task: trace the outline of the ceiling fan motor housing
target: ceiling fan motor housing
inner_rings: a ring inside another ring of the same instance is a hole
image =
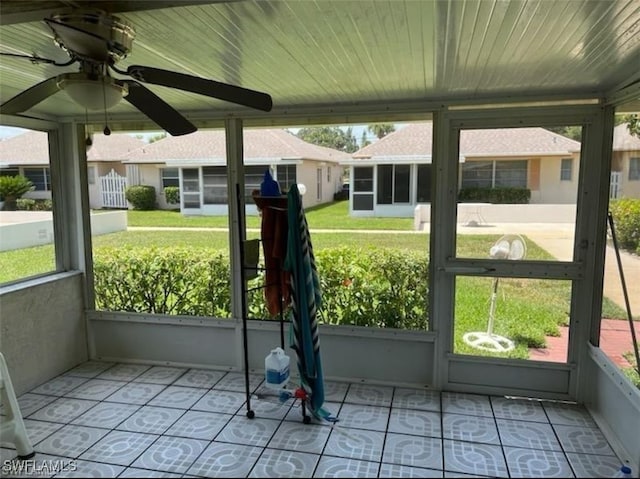
[[[54,33],[56,43],[62,48],[68,51],[73,55],[86,60],[115,63],[125,57],[130,53],[135,35],[135,31],[132,25],[116,17],[99,10],[75,11],[71,13],[62,13],[54,15],[47,19],[47,23]]]

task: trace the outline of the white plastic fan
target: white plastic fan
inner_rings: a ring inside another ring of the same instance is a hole
[[[488,351],[505,353],[512,350],[515,346],[512,340],[492,333],[495,319],[495,313],[499,278],[495,277],[493,284],[490,305],[487,332],[471,332],[464,334],[463,339],[466,343],[475,348]],[[490,249],[489,254],[490,258],[495,259],[519,260],[524,258],[526,254],[526,244],[523,238],[519,235],[504,235]]]

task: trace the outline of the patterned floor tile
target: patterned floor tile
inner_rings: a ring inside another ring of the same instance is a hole
[[[183,475],[162,471],[154,471],[130,467],[124,470],[117,478],[175,478],[188,477]]]
[[[324,386],[325,397],[325,401],[330,402],[335,402],[339,403],[343,402],[346,396],[347,391],[349,387],[349,383],[344,382],[332,381],[325,381]]]
[[[392,406],[395,408],[402,408],[423,410],[439,412],[441,410],[440,399],[440,393],[437,391],[423,389],[401,388],[396,388],[393,399]]]
[[[488,396],[477,395],[473,394],[446,392],[442,392],[442,411],[448,413],[464,414],[469,415],[489,417],[493,417],[493,414],[490,401]]]
[[[155,434],[162,434],[186,412],[180,409],[164,408],[152,406],[143,406],[136,412],[118,426],[118,430]]]
[[[130,404],[144,405],[154,398],[158,394],[165,389],[164,385],[140,383],[129,383],[124,386],[114,393],[105,399],[106,401]]]
[[[441,419],[441,415],[436,412],[411,409],[402,409],[392,408],[388,428],[389,432],[435,437],[442,438]]]
[[[500,441],[495,420],[491,417],[471,416],[445,413],[443,416],[443,423],[442,428],[443,438],[465,441],[500,445]]]
[[[200,440],[162,436],[142,454],[131,466],[134,467],[177,473],[185,473],[207,446],[208,442]]]
[[[554,427],[561,445],[566,452],[605,455],[615,455],[603,434],[596,428],[572,426],[559,426],[554,426]]]
[[[547,423],[549,422],[542,406],[541,402],[533,400],[492,396],[490,399],[493,409],[496,418]]]
[[[390,463],[416,467],[435,469],[442,469],[443,464],[442,457],[442,440],[437,438],[413,436],[400,434],[388,433],[386,439],[382,461],[386,463]]]
[[[26,418],[35,412],[47,405],[58,399],[58,396],[52,396],[28,393],[21,395],[18,399],[17,397],[19,407],[23,418]]]
[[[229,372],[216,383],[213,387],[214,390],[222,390],[246,393],[245,375],[242,373]],[[250,392],[255,392],[263,382],[265,376],[254,374],[249,374]]]
[[[286,421],[299,422],[303,421],[301,403],[299,400],[295,400],[292,404],[284,419]],[[341,403],[325,402],[322,407],[331,414],[331,415],[340,419],[340,415]],[[312,424],[331,425],[325,420],[318,419],[312,416],[310,416]],[[310,415],[307,410],[307,415]]]
[[[180,368],[160,366],[154,366],[132,380],[135,382],[139,382],[168,385],[172,383],[184,374],[187,370],[184,368]]]
[[[384,432],[365,430],[344,428],[336,425],[332,430],[324,451],[325,455],[379,462],[381,460],[385,436]]]
[[[344,401],[347,403],[387,407],[391,406],[391,403],[393,395],[393,387],[387,386],[381,386],[365,384],[351,384]]]
[[[158,406],[188,409],[200,399],[207,391],[207,389],[178,386],[169,386],[151,400],[148,404]]]
[[[172,384],[176,386],[181,386],[201,388],[205,388],[210,389],[221,379],[227,374],[225,371],[198,369],[190,369]]]
[[[154,442],[159,437],[156,435],[146,434],[123,431],[111,431],[104,437],[80,456],[80,459],[119,465],[128,466]]]
[[[295,477],[308,478],[312,475],[320,456],[318,455],[301,452],[287,451],[270,449],[266,449],[256,463],[248,477],[259,478],[263,478],[267,477],[272,478],[282,477],[284,478]]]
[[[389,408],[376,406],[349,404],[345,403],[340,410],[339,421],[340,426],[348,428],[357,428],[381,431],[385,431],[387,427],[389,414],[390,412]]]
[[[64,426],[62,424],[42,421],[38,421],[29,419],[23,419],[28,438],[32,446],[34,446],[57,430]],[[0,433],[0,446],[10,449],[15,449],[15,443],[7,441],[8,435]]]
[[[128,418],[141,407],[134,404],[126,404],[105,402],[101,402],[71,422],[72,424],[104,428],[113,429]]]
[[[443,439],[444,457],[444,469],[448,471],[484,476],[499,477],[508,477],[507,467],[504,459],[501,447],[487,444],[480,444]]]
[[[589,427],[596,427],[596,424],[586,408],[572,404],[557,402],[544,402],[542,403],[550,422],[554,425],[582,426]]]
[[[359,478],[368,477],[373,478],[378,477],[379,464],[375,462],[364,461],[352,459],[324,456],[320,458],[313,477],[340,478],[348,478],[346,477]]]
[[[41,452],[46,454],[57,455],[76,458],[108,433],[108,430],[72,425],[67,425],[52,434],[35,446],[36,452]]]
[[[56,478],[69,478],[73,477],[84,478],[113,478],[118,476],[124,469],[124,467],[115,465],[79,460],[74,463],[73,470],[68,470],[55,475]]]
[[[278,449],[284,449],[310,453],[321,454],[331,432],[331,428],[327,426],[299,423],[284,421],[279,426],[277,430],[269,442],[267,447]]]
[[[516,478],[542,477],[549,478],[557,477],[560,478],[570,478],[575,477],[567,461],[562,452],[531,449],[505,447],[504,450],[507,464],[511,477]]]
[[[197,410],[211,412],[216,412],[230,414],[235,414],[245,402],[245,396],[243,393],[237,392],[217,390],[213,390],[206,393],[197,403],[192,406],[192,410]]]
[[[274,395],[260,395],[258,399],[254,396],[249,403],[257,418],[265,418],[281,420],[287,415],[293,403],[293,400],[282,402]],[[246,407],[239,410],[236,414],[241,415],[246,415]]]
[[[552,427],[548,424],[524,421],[519,421],[500,419],[496,419],[498,429],[503,446],[507,446],[536,449],[544,449],[554,451],[561,451],[562,449],[556,437]]]
[[[565,453],[577,477],[582,478],[611,478],[621,468],[621,463],[617,457],[613,456],[606,456],[589,454],[571,453]]]
[[[233,416],[227,414],[197,411],[187,411],[184,415],[177,420],[165,433],[166,435],[177,436],[206,440],[213,440],[217,435],[228,423]]]
[[[86,400],[69,398],[60,398],[46,406],[29,416],[30,419],[41,420],[62,423],[68,423],[82,414],[99,402]]]
[[[443,478],[443,471],[439,470],[420,468],[395,464],[382,463],[380,467],[379,477],[384,478]]]
[[[0,458],[2,461],[1,477],[20,478],[34,478],[53,477],[56,473],[60,473],[66,470],[71,470],[75,468],[73,459],[57,456],[39,453],[38,452],[32,461],[13,461],[16,452],[12,450],[0,449]]]
[[[96,377],[102,379],[126,381],[131,381],[150,368],[148,365],[136,364],[116,364],[116,365],[108,369]]]
[[[116,381],[97,379],[91,379],[64,395],[67,397],[100,401],[112,394],[126,384],[124,381]]]
[[[45,383],[30,391],[31,393],[55,396],[62,396],[89,380],[87,378],[68,376],[59,376]]]
[[[75,376],[89,378],[93,378],[105,371],[107,369],[113,366],[115,363],[110,362],[98,361],[87,361],[64,373],[64,375]]]
[[[194,464],[188,469],[187,474],[191,475],[209,477],[221,477],[238,478],[247,476],[257,461],[262,451],[260,447],[212,442],[196,460]]]
[[[253,446],[266,446],[269,441],[278,427],[279,422],[274,420],[258,418],[251,419],[241,416],[234,416],[216,437],[217,441]]]

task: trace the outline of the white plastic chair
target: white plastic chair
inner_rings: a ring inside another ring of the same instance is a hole
[[[0,438],[4,441],[14,444],[18,455],[18,459],[23,460],[31,458],[36,454],[29,440],[12,384],[5,360],[1,352],[0,354],[0,397],[5,410],[5,416],[1,417],[0,432]]]

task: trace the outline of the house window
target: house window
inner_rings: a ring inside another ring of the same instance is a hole
[[[374,171],[373,167],[353,167],[353,189],[352,198],[354,211],[372,211],[374,207],[373,183]]]
[[[573,158],[564,158],[561,160],[560,181],[571,181],[572,177],[572,172]]]
[[[420,203],[429,203],[431,200],[431,165],[418,165],[417,170],[417,201]]]
[[[184,168],[182,171],[182,195],[184,208],[200,208],[200,187],[199,168]],[[225,188],[226,186],[226,179],[225,181]]]
[[[297,171],[296,165],[278,165],[276,169],[276,173],[277,181],[279,182],[280,188],[283,193],[287,191],[292,184],[297,184]]]
[[[330,183],[331,181],[331,169],[330,165],[327,169],[327,182]]]
[[[161,182],[163,191],[165,187],[179,187],[179,172],[178,168],[161,168]]]
[[[203,200],[204,204],[228,204],[227,174],[227,170],[225,166],[209,166],[207,167],[203,167]]]
[[[462,164],[462,188],[481,188],[504,187],[517,187],[526,188],[527,184],[527,160],[502,160],[498,161],[470,161]]]
[[[96,167],[94,166],[88,166],[87,169],[88,184],[92,185],[95,184],[96,178]]]
[[[51,186],[50,171],[48,167],[41,167],[37,168],[24,168],[23,172],[24,176],[30,180],[33,184],[35,188],[35,191],[51,191]]]
[[[15,176],[19,175],[19,169],[17,168],[2,168],[4,169],[0,169],[0,176]]]
[[[323,175],[322,168],[318,168],[317,171],[317,186],[316,190],[317,194],[316,197],[317,201],[322,201],[322,181]]]
[[[462,164],[462,188],[490,188],[493,184],[493,162],[489,161],[470,161]]]
[[[640,158],[636,157],[634,158],[630,158],[628,179],[631,181],[640,180]]]

